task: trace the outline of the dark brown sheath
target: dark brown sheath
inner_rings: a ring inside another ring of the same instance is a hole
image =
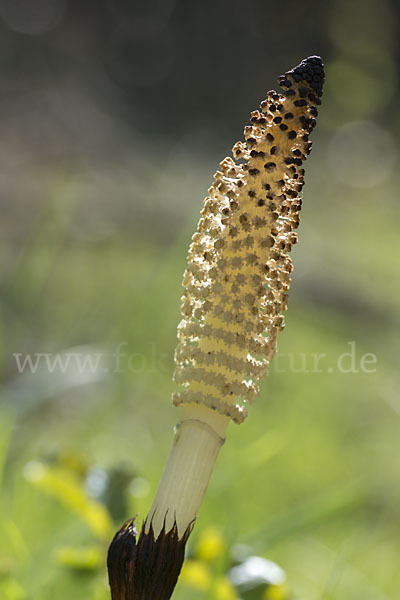
[[[136,541],[137,531],[133,519],[129,519],[118,531],[114,537],[109,548],[107,562],[112,600],[167,600],[171,597],[184,561],[185,545],[194,525],[190,525],[180,540],[179,540],[176,523],[170,531],[165,532],[165,525],[155,541],[152,525],[150,523],[149,531],[145,534],[146,521],[143,525],[138,540]]]

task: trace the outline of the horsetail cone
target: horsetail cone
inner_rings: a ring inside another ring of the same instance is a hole
[[[244,129],[245,141],[235,143],[232,158],[224,158],[206,197],[197,230],[193,237],[183,281],[182,319],[178,327],[178,344],[175,355],[176,366],[174,380],[182,388],[172,396],[174,404],[183,408],[181,420],[177,427],[174,442],[152,506],[132,555],[132,590],[136,590],[134,581],[147,570],[149,580],[162,577],[155,562],[162,561],[174,584],[165,587],[159,580],[157,588],[149,587],[126,598],[170,598],[183,561],[182,541],[186,541],[197,515],[230,419],[240,424],[247,415],[247,407],[257,398],[259,381],[267,374],[269,364],[276,351],[278,334],[284,327],[283,312],[287,307],[292,268],[289,252],[296,242],[304,174],[302,164],[311,149],[309,135],[315,125],[324,79],[323,63],[317,55],[304,60],[295,68],[278,79],[282,92],[269,91],[259,110],[251,112],[251,124]],[[163,558],[155,549],[162,546]],[[147,547],[146,551],[139,552],[139,545]]]

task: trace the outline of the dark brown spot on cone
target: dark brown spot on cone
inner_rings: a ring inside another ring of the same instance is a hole
[[[107,563],[112,600],[166,600],[170,598],[174,589],[184,560],[185,546],[194,524],[189,525],[183,536],[179,538],[176,523],[167,533],[164,525],[156,540],[151,522],[149,531],[145,533],[146,521],[143,525],[138,540],[136,541],[137,532],[134,523],[134,519],[129,519],[116,534],[109,547]]]

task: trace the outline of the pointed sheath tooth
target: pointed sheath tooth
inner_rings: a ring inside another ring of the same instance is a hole
[[[170,530],[166,532],[165,523],[156,539],[151,523],[146,534],[146,522],[144,523],[138,540],[136,540],[137,533],[134,523],[134,519],[129,519],[117,532],[110,546],[108,553],[107,563],[112,600],[168,600],[171,596],[179,575],[184,560],[185,546],[193,526],[192,522],[180,538],[177,531],[176,522]]]
[[[133,568],[137,550],[136,541],[137,530],[134,524],[134,519],[128,519],[116,533],[109,547],[107,558],[107,566],[112,600],[126,600],[132,596],[132,578]]]

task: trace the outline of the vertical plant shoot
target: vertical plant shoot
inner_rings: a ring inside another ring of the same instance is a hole
[[[240,424],[247,415],[247,407],[258,397],[260,380],[267,374],[269,364],[276,351],[278,333],[283,329],[292,269],[290,250],[296,242],[304,174],[303,163],[312,148],[308,137],[316,123],[324,79],[323,63],[319,57],[313,55],[278,79],[282,92],[269,91],[259,110],[251,112],[251,124],[244,129],[244,140],[233,145],[233,158],[224,158],[206,197],[197,230],[193,237],[183,282],[182,319],[178,328],[175,379],[180,388],[174,395],[173,403],[182,408],[181,420],[177,426],[173,445],[154,500],[137,542],[134,525],[130,521],[117,533],[110,547],[108,564],[113,600],[135,599],[160,600],[170,598],[184,559],[184,547],[195,521],[230,420]]]

